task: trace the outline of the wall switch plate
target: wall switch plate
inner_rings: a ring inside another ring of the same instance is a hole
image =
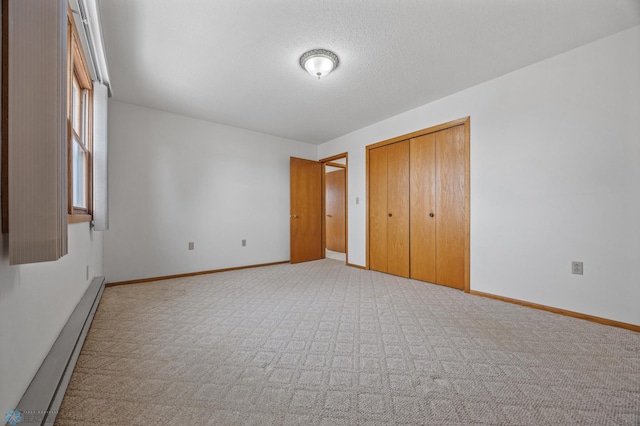
[[[189,242],[188,245],[188,250],[194,250],[194,242]]]
[[[572,274],[583,275],[583,262],[577,261],[572,261],[571,264],[571,270]]]
[[[242,242],[241,243],[244,248],[246,245],[246,239],[242,239]]]

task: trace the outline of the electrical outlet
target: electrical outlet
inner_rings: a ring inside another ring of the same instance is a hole
[[[188,250],[194,250],[194,242],[189,242],[188,245]]]
[[[356,197],[355,200],[355,204],[358,205],[359,203],[359,197]]]
[[[571,268],[572,274],[583,275],[583,262],[577,261],[572,261],[571,264]]]
[[[246,245],[246,239],[242,239],[242,242],[241,243],[244,248]]]

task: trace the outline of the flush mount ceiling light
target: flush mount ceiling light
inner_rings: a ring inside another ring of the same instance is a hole
[[[325,76],[335,69],[339,65],[339,60],[336,54],[328,50],[322,49],[314,49],[303,54],[300,58],[300,63],[301,67],[311,74],[319,79],[324,76]]]

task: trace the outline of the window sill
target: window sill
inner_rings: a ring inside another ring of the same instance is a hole
[[[88,222],[92,221],[92,216],[88,214],[69,214],[68,217],[68,222],[69,224],[76,223]]]

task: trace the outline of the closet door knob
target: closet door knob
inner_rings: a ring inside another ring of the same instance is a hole
[[[388,213],[388,217],[392,217],[392,213]]]
[[[434,217],[434,213],[430,212],[432,213],[429,213],[429,217],[433,217],[432,218]]]

